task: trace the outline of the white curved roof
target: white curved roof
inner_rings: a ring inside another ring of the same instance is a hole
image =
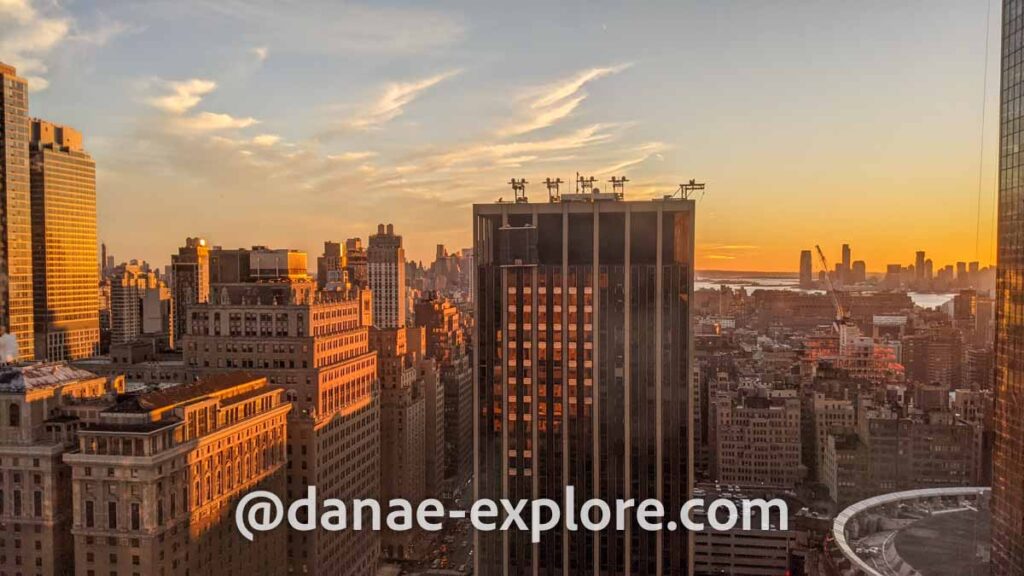
[[[856,503],[846,508],[835,517],[833,524],[833,538],[846,558],[865,574],[869,576],[886,576],[875,569],[857,555],[849,545],[846,539],[846,524],[851,518],[864,512],[878,507],[906,500],[929,498],[964,496],[979,496],[991,491],[990,487],[952,487],[948,488],[935,488],[914,490],[890,493],[870,498]]]

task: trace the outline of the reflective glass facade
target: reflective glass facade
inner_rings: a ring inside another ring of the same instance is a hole
[[[688,401],[692,352],[689,306],[693,277],[693,203],[674,199],[645,202],[601,200],[542,204],[508,203],[477,205],[474,209],[474,253],[476,257],[476,490],[479,498],[562,499],[565,485],[575,486],[577,504],[596,496],[614,505],[614,499],[660,499],[668,509],[678,510],[692,488],[692,411]],[[477,574],[689,574],[690,538],[684,531],[649,533],[632,526],[622,532],[611,529],[597,533],[552,529],[534,547],[527,534],[514,531],[476,534]]]
[[[0,323],[17,338],[20,360],[34,359],[33,274],[31,239],[29,151],[30,127],[28,113],[28,86],[25,80],[15,75],[15,69],[0,63]]]
[[[97,245],[95,163],[91,157],[69,140],[67,147],[44,136],[33,140],[31,148],[31,186],[36,356],[51,361],[71,360],[89,357],[99,353],[99,279]],[[46,132],[45,128],[55,126],[34,119],[34,133]],[[63,127],[56,127],[60,132],[69,131]]]
[[[1024,574],[1024,76],[1024,0],[1006,0],[1003,6],[1001,107],[1000,124],[1000,178],[999,185],[997,297],[995,442],[993,460],[993,540],[992,563],[994,576],[1019,576]]]

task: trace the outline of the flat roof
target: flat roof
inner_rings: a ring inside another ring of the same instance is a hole
[[[10,366],[0,369],[0,392],[24,392],[39,389],[55,388],[62,385],[85,380],[91,380],[102,377],[91,372],[62,363],[38,363]]]
[[[125,413],[143,413],[180,404],[212,394],[229,388],[259,380],[266,380],[261,376],[246,372],[234,372],[211,375],[196,383],[176,386],[126,397],[106,412]]]

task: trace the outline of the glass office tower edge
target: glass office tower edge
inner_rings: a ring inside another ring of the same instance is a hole
[[[1019,576],[1024,574],[1024,81],[1021,76],[1024,59],[1024,0],[1006,0],[1003,6],[1001,68],[1000,159],[999,167],[997,292],[995,437],[993,460],[993,524],[992,575],[997,576]]]
[[[653,201],[587,200],[585,195],[574,195],[571,202],[483,204],[474,206],[474,252],[476,259],[474,490],[476,498],[562,499],[565,485],[575,487],[577,505],[594,496],[614,505],[614,499],[660,499],[668,510],[677,511],[692,491],[693,470],[692,407],[689,400],[693,351],[689,304],[692,299],[694,208],[692,201],[661,199]],[[513,531],[475,534],[476,574],[690,574],[692,537],[684,531],[645,533],[632,522],[626,531],[572,532],[560,527],[543,535],[538,545],[529,542],[529,535]]]

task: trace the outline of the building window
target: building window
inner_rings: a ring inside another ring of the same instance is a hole
[[[114,530],[112,529],[117,529],[117,503],[112,501],[108,503],[108,528]]]
[[[85,510],[84,514],[85,518],[85,526],[90,528],[94,526],[94,503],[91,501],[85,501]]]
[[[139,503],[131,503],[131,530],[140,530],[140,507]]]
[[[9,426],[14,427],[20,427],[20,405],[13,403],[9,407],[8,420],[9,418]]]

